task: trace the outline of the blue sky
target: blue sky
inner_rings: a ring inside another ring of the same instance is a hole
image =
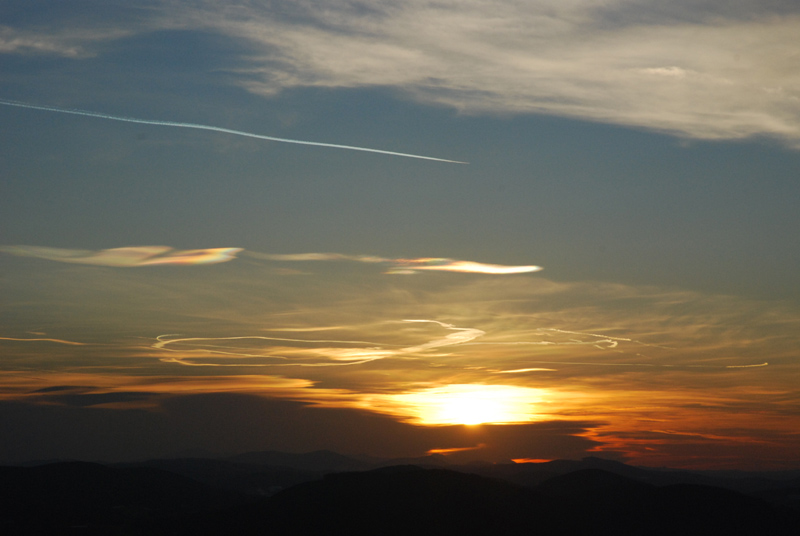
[[[0,238],[3,398],[10,419],[27,411],[44,413],[1,458],[16,460],[35,447],[41,456],[132,457],[146,453],[125,451],[125,425],[94,450],[62,452],[46,435],[51,410],[90,423],[106,414],[122,422],[136,411],[150,417],[174,404],[243,392],[259,405],[271,401],[390,420],[392,433],[414,438],[402,455],[488,444],[478,455],[512,458],[559,457],[511,434],[496,440],[430,435],[429,427],[455,425],[421,420],[420,393],[435,408],[450,386],[527,388],[526,418],[497,417],[491,426],[519,430],[555,423],[566,457],[594,452],[646,464],[754,466],[756,456],[775,466],[796,466],[798,314],[800,303],[800,211],[800,80],[796,67],[800,14],[791,2],[638,1],[280,2],[151,2],[6,2],[0,32],[0,100],[139,119],[205,125],[275,137],[371,148],[469,162],[465,165],[321,147],[293,145],[177,126],[140,124],[6,105],[0,106]],[[227,451],[276,447],[301,450],[333,442],[331,430],[311,440],[277,444],[267,437],[223,441],[186,435],[161,441],[148,456],[196,446]],[[515,274],[493,274],[487,266],[543,267]],[[659,401],[651,407],[632,402],[645,393]],[[368,444],[336,445],[340,450],[367,451]],[[218,248],[236,248],[234,255],[220,259]],[[297,438],[313,436],[313,418]],[[153,443],[164,429],[152,426]]]

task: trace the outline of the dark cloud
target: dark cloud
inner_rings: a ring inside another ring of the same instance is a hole
[[[482,444],[487,446],[474,454],[476,458],[491,459],[562,457],[580,457],[596,443],[577,436],[595,423],[538,423],[509,426],[450,426],[428,427],[400,423],[388,417],[361,410],[311,407],[296,402],[232,394],[210,394],[175,398],[165,401],[162,408],[176,427],[180,427],[183,433],[198,439],[211,437],[211,443],[206,448],[225,452],[270,449],[293,451],[328,449],[351,454],[366,454],[389,457],[419,456],[432,449],[475,447]]]
[[[53,392],[81,390],[87,390],[92,388],[88,386],[56,385],[30,391],[33,393],[48,393]]]
[[[4,439],[0,447],[0,458],[4,463],[31,460],[38,460],[59,458],[93,460],[118,460],[148,458],[167,451],[167,445],[174,443],[170,439],[171,432],[162,417],[150,412],[139,410],[120,411],[116,410],[52,405],[39,405],[21,402],[4,402],[0,403],[0,427],[3,431]]]
[[[152,393],[134,392],[114,392],[112,393],[67,394],[62,395],[47,397],[51,400],[65,405],[81,407],[109,404],[123,403],[146,400],[152,397]]]
[[[0,402],[0,426],[9,439],[0,446],[0,461],[16,462],[34,459],[69,458],[112,461],[164,456],[192,448],[232,454],[249,451],[276,450],[299,452],[328,449],[348,454],[365,454],[382,457],[404,457],[421,456],[432,449],[481,447],[458,455],[452,459],[461,461],[469,459],[506,460],[513,458],[580,458],[598,443],[579,435],[600,423],[584,422],[548,422],[509,426],[496,425],[423,427],[400,423],[390,418],[361,410],[311,407],[298,402],[236,394],[208,394],[172,397],[164,400],[157,411],[97,408],[104,395],[64,395],[70,405],[41,405],[17,402]],[[138,400],[142,393],[114,393],[107,401]]]

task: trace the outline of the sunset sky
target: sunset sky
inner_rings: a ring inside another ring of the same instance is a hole
[[[202,450],[225,455],[257,450],[304,452],[319,449],[386,458],[444,453],[454,461],[604,457],[644,466],[761,469],[800,468],[800,6],[795,1],[647,0],[377,0],[79,1],[5,0],[0,8],[0,434],[0,464],[35,459],[133,460]]]

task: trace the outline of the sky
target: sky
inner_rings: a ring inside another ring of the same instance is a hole
[[[454,462],[603,457],[637,465],[711,469],[800,469],[800,107],[800,6],[791,1],[649,0],[384,0],[79,1],[4,0],[0,25],[0,430],[0,463],[63,458],[117,462],[203,451],[221,455],[260,450],[303,452],[320,449],[381,457],[446,456]]]

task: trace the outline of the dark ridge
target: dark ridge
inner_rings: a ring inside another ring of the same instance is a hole
[[[430,468],[446,468],[451,466],[446,456],[439,454],[431,454],[426,456],[406,458],[382,459],[376,459],[372,460],[369,466],[374,467],[384,467],[402,465],[412,465]]]
[[[681,484],[659,487],[598,469],[584,469],[550,479],[534,489],[546,495],[563,500],[562,506],[569,505],[583,516],[576,528],[597,534],[700,535],[757,534],[786,535],[794,533],[792,527],[797,518],[786,511],[776,508],[759,499],[726,489],[694,484]]]
[[[226,460],[187,458],[183,459],[159,459],[127,464],[115,464],[119,467],[151,467],[179,474],[210,486],[254,496],[270,496],[282,490],[304,482],[321,479],[328,471],[312,471],[250,463],[235,462]]]
[[[791,509],[800,495],[792,480],[771,481],[774,487],[751,495],[690,482],[699,475],[677,471],[652,471],[594,460],[556,464],[513,464],[461,467],[458,471],[414,465],[391,466],[360,472],[307,471],[224,460],[163,460],[112,466],[82,462],[64,462],[32,467],[0,467],[0,534],[27,534],[225,535],[367,534],[424,536],[430,534],[485,535],[627,535],[670,536],[758,534],[773,536],[794,536],[800,523],[800,510]],[[541,484],[526,486],[469,471],[484,471],[539,479]],[[665,475],[672,479],[687,478],[689,482],[665,485],[650,483]],[[310,453],[313,460],[340,463],[338,455]],[[307,462],[306,455],[285,455],[291,460]],[[282,485],[273,485],[277,478],[285,478]],[[700,474],[703,479],[715,480],[719,478]],[[763,501],[759,495],[771,497],[771,502]],[[281,458],[269,452],[268,459]]]
[[[777,487],[757,492],[755,495],[761,498],[771,504],[784,508],[790,509],[800,513],[800,486],[794,485],[795,486]]]
[[[589,498],[603,502],[632,498],[642,494],[650,493],[655,487],[614,473],[599,469],[587,468],[551,478],[535,488],[544,494],[555,497]]]
[[[790,501],[791,492],[781,491],[800,487],[800,479],[795,477],[795,471],[775,472],[741,472],[693,471],[663,468],[655,469],[630,466],[620,462],[593,457],[580,460],[559,460],[538,463],[502,464],[479,466],[448,466],[453,469],[502,479],[526,486],[536,486],[553,477],[585,469],[599,469],[645,483],[660,486],[680,484],[695,484],[725,488],[756,496],[760,496],[776,503]]]
[[[159,534],[179,526],[184,517],[200,514],[211,509],[228,509],[239,499],[176,474],[152,468],[112,468],[98,464],[83,462],[64,462],[34,467],[0,467],[0,534],[58,534],[76,527],[82,527],[83,534],[112,533],[111,527],[128,530],[130,534]]]
[[[456,534],[460,536],[477,535],[515,535],[530,534],[567,535],[585,534],[617,536],[627,534],[707,536],[742,534],[794,535],[797,519],[759,500],[732,491],[693,485],[672,486],[661,488],[597,469],[587,469],[557,477],[534,489],[476,475],[440,469],[425,469],[415,466],[402,466],[366,472],[331,474],[321,480],[298,485],[263,502],[239,509],[235,514],[207,521],[199,534],[224,534],[230,531],[243,535],[268,534],[352,534],[413,535]]]
[[[285,467],[309,471],[347,471],[368,469],[368,465],[352,458],[333,452],[325,450],[299,454],[274,451],[250,452],[229,457],[227,460],[235,462],[265,465],[276,467]]]
[[[531,518],[531,513],[544,508],[547,499],[539,497],[534,491],[480,476],[438,469],[425,469],[415,466],[400,466],[365,472],[329,474],[322,480],[299,485],[276,495],[264,503],[237,512],[234,526],[230,526],[230,518],[219,520],[216,526],[206,525],[207,534],[222,534],[225,529],[241,535],[261,534],[379,534],[383,535],[436,534],[523,534],[519,520]]]

